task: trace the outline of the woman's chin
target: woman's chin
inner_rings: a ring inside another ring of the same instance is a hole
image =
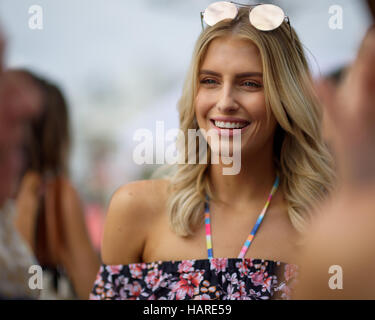
[[[242,155],[240,154],[244,151],[242,146],[238,147],[234,147],[232,143],[227,147],[223,147],[215,148],[211,147],[211,154],[219,157],[222,158],[234,157],[236,155]]]

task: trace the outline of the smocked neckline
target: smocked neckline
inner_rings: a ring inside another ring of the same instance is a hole
[[[103,266],[128,266],[151,265],[160,265],[173,264],[187,262],[192,262],[204,264],[208,264],[212,261],[225,260],[229,262],[238,262],[242,261],[256,263],[267,263],[289,265],[298,265],[294,263],[290,263],[279,260],[266,259],[258,258],[210,258],[212,259],[204,258],[199,259],[194,259],[172,260],[157,260],[150,262],[137,262],[126,264],[110,264],[102,263]]]

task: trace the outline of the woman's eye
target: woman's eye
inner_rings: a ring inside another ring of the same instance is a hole
[[[204,84],[212,85],[218,83],[213,79],[203,79],[205,80],[200,80],[202,81],[199,83]]]
[[[247,87],[257,88],[261,88],[263,86],[255,82],[250,81],[246,81],[246,82],[241,83]]]

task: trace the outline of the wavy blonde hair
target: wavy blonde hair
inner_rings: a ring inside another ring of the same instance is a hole
[[[262,57],[264,90],[268,117],[273,113],[278,123],[274,141],[274,164],[280,179],[280,188],[288,204],[288,214],[292,224],[299,232],[303,232],[308,223],[311,209],[333,189],[335,177],[334,162],[321,136],[321,114],[317,99],[313,90],[312,78],[298,35],[285,22],[275,30],[267,32],[258,31],[249,22],[247,9],[240,9],[237,18],[231,21],[223,21],[202,31],[196,43],[191,64],[184,85],[182,95],[178,103],[180,128],[188,138],[188,129],[199,129],[195,116],[194,104],[199,84],[198,79],[199,71],[210,43],[215,39],[222,37],[237,37],[252,41],[258,48]],[[185,164],[178,164],[170,177],[170,190],[167,208],[170,225],[173,231],[180,236],[193,235],[197,227],[203,222],[205,195],[213,196],[209,185],[208,170],[210,161],[206,164],[188,164],[188,153],[185,153]],[[183,142],[186,146],[177,145],[178,150],[188,150],[188,142],[186,137]],[[290,32],[292,32],[294,41],[292,41]],[[208,147],[208,159],[210,154]]]

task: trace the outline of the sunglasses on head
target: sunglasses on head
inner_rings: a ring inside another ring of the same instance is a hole
[[[212,26],[224,20],[234,20],[238,15],[240,7],[249,8],[249,18],[250,24],[254,26],[257,29],[263,31],[271,31],[277,29],[285,20],[288,24],[290,29],[291,39],[293,39],[293,37],[289,19],[281,8],[272,4],[263,4],[247,5],[234,2],[221,1],[215,2],[208,6],[201,14],[202,29],[204,29],[204,21],[208,26]]]

